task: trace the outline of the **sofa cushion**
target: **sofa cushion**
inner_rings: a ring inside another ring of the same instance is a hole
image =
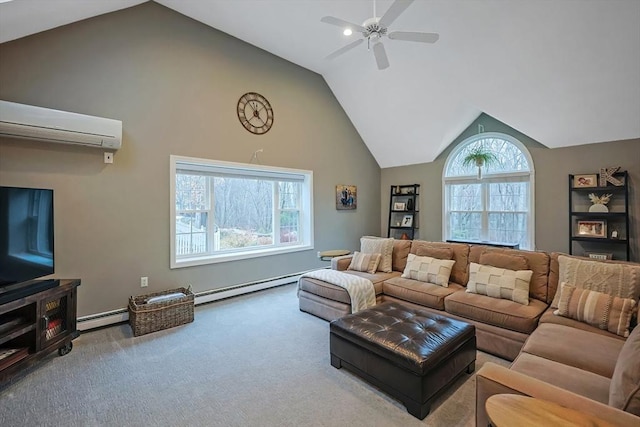
[[[530,270],[523,270],[517,271],[478,264],[471,262],[469,269],[470,275],[466,292],[474,293],[502,299],[509,299],[520,304],[529,305],[529,286],[531,277],[533,272]]]
[[[525,257],[521,255],[506,254],[506,253],[488,251],[481,254],[479,260],[479,264],[485,265],[517,271],[520,270],[528,270],[528,263]]]
[[[487,296],[464,292],[456,292],[445,298],[445,309],[448,313],[491,325],[527,334],[531,333],[536,327],[538,323],[538,319],[548,306],[540,301],[532,299],[529,305],[520,304],[509,300],[492,298]]]
[[[341,302],[346,304],[350,304],[351,300],[349,295],[345,289],[321,280],[307,277],[302,277],[299,281],[299,289],[303,290],[309,293],[331,300]],[[347,271],[344,273],[352,274],[369,279],[373,283],[376,296],[382,294],[382,284],[384,279],[395,277],[399,275],[397,272],[388,274],[382,273],[377,273],[373,275],[365,272]]]
[[[400,277],[396,277],[385,280],[382,286],[382,290],[385,295],[431,308],[444,311],[445,307],[444,301],[446,297],[456,292],[462,292],[465,288],[455,283],[449,283],[449,287],[444,287],[433,284]]]
[[[624,337],[629,337],[629,326],[632,315],[636,308],[636,302],[628,298],[621,298],[598,292],[584,289],[578,289],[572,286],[564,285],[561,289],[558,304],[558,308],[553,314],[574,319],[608,331]]]
[[[610,384],[610,379],[606,377],[597,374],[541,357],[524,352],[520,353],[511,366],[512,371],[513,370],[596,401],[607,404]],[[553,396],[549,394],[548,398],[551,399]]]
[[[406,267],[401,277],[403,278],[412,279],[445,287],[448,287],[449,279],[455,261],[451,260],[443,260],[430,257],[425,257],[417,256],[409,253]]]
[[[605,336],[556,324],[541,324],[529,337],[523,347],[522,351],[550,360],[609,378],[612,377],[618,356],[625,342],[618,339],[611,334]]]
[[[420,240],[412,240],[411,253],[415,255],[424,247],[437,248],[449,248],[453,250],[453,259],[455,263],[452,269],[450,281],[458,284],[462,286],[465,286],[468,280],[469,245],[460,243],[429,242]]]
[[[392,255],[392,267],[393,271],[403,272],[406,265],[408,254],[410,253],[411,245],[411,240],[394,239]]]
[[[371,236],[365,236],[360,239],[361,245],[360,252],[367,253],[377,253],[381,254],[381,259],[376,271],[388,273],[392,272],[392,256],[394,240],[393,238],[383,238]]]
[[[624,342],[624,338],[609,332],[573,319],[561,316],[554,315],[553,312],[557,309],[548,308],[540,318],[539,325],[547,323],[552,324],[567,326],[580,330],[588,331],[591,333],[611,337]]]
[[[453,249],[449,248],[438,247],[427,245],[421,245],[417,250],[415,255],[420,256],[425,256],[432,257],[438,259],[448,260],[452,260],[454,255]]]
[[[480,257],[485,254],[493,253],[521,256],[526,258],[529,270],[533,270],[529,288],[529,294],[530,298],[534,298],[539,300],[548,304],[551,298],[548,299],[548,286],[549,264],[550,257],[547,253],[503,248],[498,248],[476,245],[472,245],[469,254],[469,261],[481,264]]]
[[[609,405],[640,416],[640,327],[636,327],[632,332],[624,344],[620,352],[611,381],[609,396]]]
[[[598,261],[558,254],[557,259],[558,266],[557,283],[564,283],[579,288],[592,290],[624,298],[630,298],[637,301],[640,294],[640,265],[627,263]],[[556,292],[551,306],[557,308],[560,292]]]
[[[381,258],[381,254],[377,253],[373,254],[362,253],[357,251],[355,251],[352,257],[350,265],[348,266],[348,270],[358,271],[363,272],[363,271],[371,274],[375,273]]]

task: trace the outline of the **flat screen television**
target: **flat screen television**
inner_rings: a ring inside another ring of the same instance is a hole
[[[5,300],[8,293],[19,293],[18,297],[28,294],[27,288],[33,288],[36,292],[42,289],[43,283],[34,280],[54,273],[54,239],[53,190],[47,189],[8,187],[0,186],[0,300]]]

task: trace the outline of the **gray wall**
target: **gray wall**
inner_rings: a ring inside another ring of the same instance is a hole
[[[0,185],[54,188],[55,192],[56,278],[82,278],[79,294],[79,316],[125,307],[129,296],[191,284],[196,292],[280,276],[328,265],[316,258],[316,251],[358,247],[361,234],[375,234],[380,222],[380,169],[321,76],[304,69],[151,2],[133,8],[101,16],[0,45],[0,99],[122,120],[124,125],[124,141],[112,165],[104,165],[100,149],[0,138]],[[169,270],[169,158],[172,154],[248,163],[255,149],[265,149],[259,157],[261,164],[314,170],[315,249],[311,251],[173,270]],[[240,95],[251,90],[263,94],[274,107],[275,124],[265,136],[252,135],[239,124],[235,108]],[[337,183],[358,185],[358,210],[336,212],[334,194]],[[140,289],[140,276],[149,276],[149,288]]]
[[[434,162],[383,169],[381,179],[381,233],[386,236],[389,205],[390,185],[417,183],[421,185],[419,239],[436,241],[442,240],[442,174],[446,159],[451,150],[462,141],[478,132],[478,124],[483,124],[485,132],[499,132],[511,135],[523,143],[529,151],[533,159],[535,171],[535,241],[537,250],[569,252],[568,185],[568,174],[597,173],[601,167],[618,166],[629,172],[630,190],[631,240],[631,260],[640,261],[639,237],[640,233],[640,192],[637,188],[640,184],[640,139],[581,145],[566,148],[550,149],[497,120],[482,113]]]

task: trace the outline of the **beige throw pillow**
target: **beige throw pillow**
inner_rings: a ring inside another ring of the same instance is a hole
[[[472,263],[470,265],[470,277],[467,286],[466,292],[479,294],[501,299],[507,299],[525,305],[529,305],[529,286],[533,270],[521,270],[517,271]]]
[[[558,305],[558,309],[553,314],[574,319],[613,333],[623,337],[628,337],[631,318],[636,308],[636,302],[628,298],[621,298],[599,292],[576,288],[568,285],[564,285],[561,290]]]
[[[614,370],[610,385],[609,400],[609,405],[633,414],[640,416],[640,356],[640,327],[636,326],[627,339],[620,352]]]
[[[558,259],[559,268],[558,281],[559,286],[551,306],[556,309],[561,292],[560,284],[564,283],[577,288],[592,290],[623,298],[630,298],[637,301],[640,294],[640,265],[622,264],[581,259],[560,255]]]
[[[430,257],[421,257],[409,253],[406,267],[401,277],[434,284],[444,287],[448,287],[449,279],[451,274],[451,270],[455,262],[454,260],[443,260]]]
[[[393,238],[382,238],[369,236],[365,236],[360,239],[361,243],[360,253],[377,253],[381,254],[381,258],[377,270],[378,271],[389,273],[392,272],[392,256],[394,240]]]
[[[371,274],[375,273],[380,261],[381,257],[380,253],[373,254],[363,253],[355,251],[352,257],[351,262],[347,269],[348,270],[366,272]]]

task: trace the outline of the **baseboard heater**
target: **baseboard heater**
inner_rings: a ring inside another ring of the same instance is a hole
[[[242,284],[211,290],[195,293],[195,305],[204,304],[236,296],[276,287],[297,282],[297,281],[304,272]],[[77,329],[83,331],[111,325],[128,321],[128,312],[127,307],[106,312],[79,317],[77,320]]]

